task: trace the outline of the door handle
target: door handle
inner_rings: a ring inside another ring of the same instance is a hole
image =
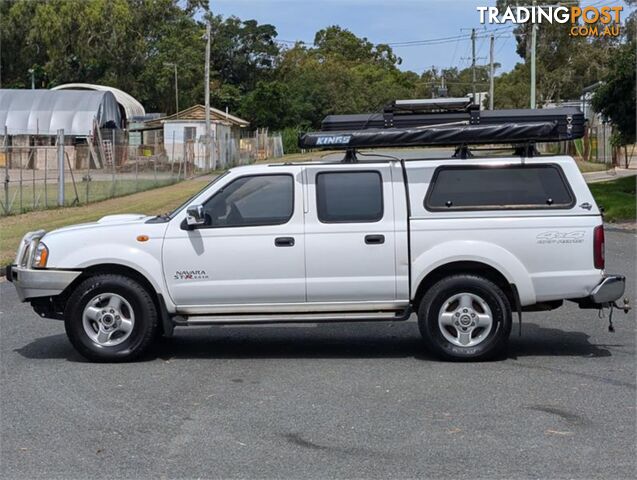
[[[291,247],[295,245],[295,239],[292,237],[277,237],[274,242],[276,247]]]
[[[365,238],[365,243],[368,244],[383,244],[385,240],[385,236],[383,235],[378,234],[375,234],[371,235],[366,235]]]

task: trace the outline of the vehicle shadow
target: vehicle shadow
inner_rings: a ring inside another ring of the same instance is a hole
[[[23,357],[29,359],[63,359],[74,362],[82,362],[86,361],[73,347],[65,334],[57,334],[38,338],[31,342],[20,348],[13,349],[14,351]]]
[[[162,338],[155,342],[140,361],[204,358],[210,359],[291,358],[412,358],[429,361],[438,361],[425,350],[414,322],[397,323],[391,324],[364,323],[317,326],[271,326],[258,328],[243,326],[222,327],[216,326],[192,329],[177,329],[173,338]],[[591,344],[588,334],[543,327],[533,323],[523,323],[522,337],[518,336],[517,325],[513,330],[508,352],[497,360],[515,359],[537,356],[606,357],[612,355],[610,348],[616,347],[621,348],[624,344]],[[31,359],[63,359],[73,362],[86,362],[73,348],[64,334],[39,338],[15,351],[23,357]]]
[[[513,359],[517,359],[521,357],[542,356],[605,357],[613,355],[608,348],[617,347],[624,347],[622,343],[610,344],[594,344],[590,342],[590,335],[582,332],[568,331],[555,328],[547,328],[534,323],[522,323],[522,335],[519,336],[518,324],[514,325],[511,333],[507,357]]]

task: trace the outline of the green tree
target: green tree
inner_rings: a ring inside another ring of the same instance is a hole
[[[500,109],[515,108],[528,108],[530,104],[530,95],[529,80],[530,74],[528,65],[523,63],[517,63],[513,69],[509,72],[504,73],[494,79],[494,108]]]
[[[636,140],[636,127],[637,123],[636,108],[637,100],[635,92],[635,86],[637,81],[636,72],[637,67],[635,53],[637,44],[633,41],[624,44],[614,52],[609,63],[609,72],[604,84],[597,89],[593,97],[593,108],[609,118],[617,129],[618,133],[617,144],[622,145],[633,144]]]
[[[0,32],[3,48],[1,62],[3,87],[28,88],[30,81],[27,69],[34,68],[38,88],[47,88],[64,83],[75,82],[97,83],[121,88],[136,97],[151,111],[174,111],[172,71],[164,66],[164,62],[178,62],[181,104],[188,105],[203,98],[202,87],[204,44],[201,38],[203,26],[194,18],[204,2],[200,0],[54,0],[43,2],[24,0],[3,0],[0,4]]]
[[[347,30],[336,26],[332,26],[317,32],[314,45],[310,46],[299,43],[283,51],[277,64],[276,79],[289,87],[287,101],[290,114],[284,117],[285,126],[296,126],[318,128],[325,115],[378,111],[385,103],[398,98],[412,98],[417,92],[418,75],[412,72],[401,72],[397,67],[399,60],[388,45],[374,45],[366,39],[359,38]],[[244,107],[245,115],[249,114],[249,109]]]
[[[570,36],[570,24],[548,23],[537,24],[536,59],[536,97],[539,108],[547,103],[551,103],[579,98],[583,88],[600,80],[606,75],[608,62],[613,50],[618,46],[620,39],[612,36],[598,37]],[[514,75],[505,76],[500,82],[501,88],[509,97],[499,104],[518,104],[519,99],[523,97],[521,74],[526,71],[530,80],[531,36],[533,26],[530,22],[516,27],[513,32],[516,39],[516,50],[519,56],[524,59],[527,68],[518,67]],[[527,0],[497,0],[497,6],[502,10],[510,5],[530,5]],[[552,4],[557,5],[562,2],[555,0],[541,2],[543,5]],[[513,84],[504,88],[503,81],[515,80]],[[499,101],[496,92],[495,103]],[[580,4],[578,0],[570,4]],[[527,80],[527,90],[531,81]]]
[[[279,81],[273,81],[269,82],[258,82],[254,90],[247,94],[242,103],[241,108],[241,113],[245,116],[250,118],[254,127],[268,127],[274,130],[278,130],[297,122],[293,110],[293,101],[290,95],[290,88],[285,84]]]
[[[227,83],[222,83],[219,79],[211,81],[210,94],[210,104],[217,108],[222,109],[227,109],[231,112],[239,113],[244,96],[239,86]]]
[[[218,81],[224,84],[228,83],[239,87],[243,93],[255,88],[258,81],[268,79],[273,71],[279,52],[279,48],[275,41],[277,34],[275,27],[268,24],[259,25],[254,19],[245,21],[233,16],[224,19],[220,16],[212,16],[211,21],[212,38],[211,47],[211,69]]]
[[[332,58],[349,62],[358,63],[377,63],[392,67],[401,63],[401,59],[395,55],[390,47],[385,44],[381,44],[375,45],[366,38],[360,38],[348,30],[336,25],[328,27],[317,32],[314,39],[314,46],[318,55],[322,58]]]

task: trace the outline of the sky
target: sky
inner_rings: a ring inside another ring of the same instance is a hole
[[[495,61],[502,66],[496,74],[511,70],[517,62],[523,60],[515,53],[515,40],[510,31],[512,26],[494,25],[480,25],[476,6],[495,6],[495,0],[256,0],[210,0],[210,6],[214,13],[226,16],[235,15],[243,20],[255,19],[260,23],[268,23],[276,26],[279,40],[290,41],[301,40],[312,45],[315,32],[327,26],[338,25],[351,31],[360,37],[366,37],[373,43],[395,43],[437,39],[443,39],[439,43],[391,45],[395,52],[402,60],[401,69],[414,71],[420,73],[434,66],[438,68],[456,67],[465,68],[471,64],[470,28],[476,28],[477,33],[476,48],[477,64],[487,64],[489,55],[489,32],[496,34],[494,53]],[[622,0],[583,0],[581,5],[623,5]]]

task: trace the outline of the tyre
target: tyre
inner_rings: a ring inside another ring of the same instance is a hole
[[[428,349],[441,358],[454,361],[483,360],[491,359],[501,353],[507,344],[511,329],[511,309],[509,300],[501,288],[489,280],[479,276],[466,274],[449,276],[437,282],[425,294],[419,307],[418,316],[419,330]]]
[[[111,274],[100,274],[88,278],[79,284],[68,300],[65,312],[65,327],[68,338],[79,353],[90,360],[98,362],[113,362],[130,361],[140,356],[148,347],[158,332],[158,317],[156,305],[150,293],[136,281],[126,276]]]

